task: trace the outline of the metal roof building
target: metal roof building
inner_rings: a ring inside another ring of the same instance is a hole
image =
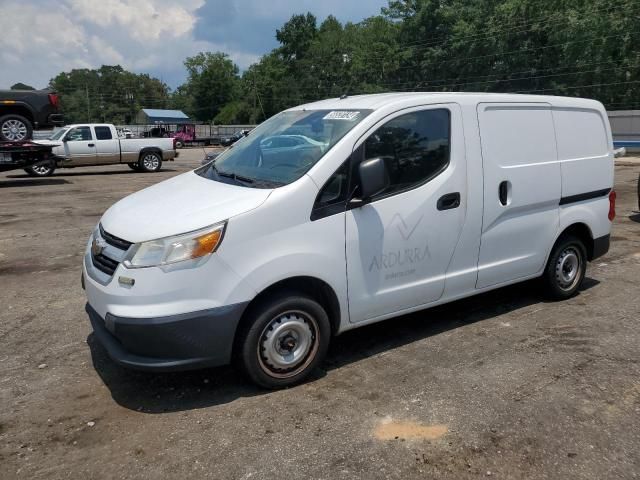
[[[186,114],[179,110],[146,109],[142,109],[137,116],[136,121],[139,124],[144,124],[148,125],[155,124],[167,124],[172,125],[187,124],[194,123]]]

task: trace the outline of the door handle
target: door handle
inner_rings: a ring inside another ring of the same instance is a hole
[[[509,185],[509,181],[502,181],[499,185],[499,199],[500,203],[504,206],[506,206],[508,202]]]
[[[91,147],[95,147],[95,144],[94,143],[90,143],[86,146]]]
[[[456,208],[460,206],[461,197],[459,192],[455,192],[453,193],[449,193],[444,195],[438,199],[437,204],[437,210],[445,210],[452,209]]]

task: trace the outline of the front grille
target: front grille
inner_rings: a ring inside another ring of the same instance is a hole
[[[125,251],[133,244],[125,240],[119,238],[108,233],[103,230],[102,225],[98,228],[100,229],[100,233],[103,239],[109,244],[115,247]]]
[[[119,264],[118,262],[111,259],[101,254],[97,255],[92,255],[92,262],[95,268],[110,276],[112,276]]]
[[[111,277],[125,256],[126,252],[130,247],[132,243],[112,235],[104,231],[100,224],[99,231],[96,235],[101,238],[108,246],[103,249],[96,255],[92,248],[91,255],[91,259],[93,267]]]

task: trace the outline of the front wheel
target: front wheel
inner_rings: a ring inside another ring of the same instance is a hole
[[[305,295],[292,292],[284,292],[262,302],[247,313],[247,322],[239,333],[236,359],[240,367],[252,381],[260,386],[271,389],[282,388],[296,384],[304,380],[315,369],[325,356],[329,345],[331,331],[328,316],[323,307],[313,299]]]
[[[139,171],[146,172],[156,172],[160,170],[162,165],[162,160],[159,154],[155,152],[146,152],[141,155],[138,165]]]
[[[585,277],[587,260],[586,249],[582,241],[576,237],[568,235],[560,238],[552,250],[543,278],[547,293],[552,299],[561,300],[569,298],[577,292],[581,285]]]
[[[46,177],[52,175],[56,168],[53,166],[51,161],[42,161],[44,162],[39,162],[30,166],[25,169],[24,168],[25,172],[31,176],[38,177]]]

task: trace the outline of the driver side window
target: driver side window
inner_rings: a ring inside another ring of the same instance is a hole
[[[375,197],[382,197],[408,190],[426,182],[440,173],[448,166],[450,155],[450,113],[448,109],[430,109],[410,113],[396,117],[383,125],[367,138],[364,145],[364,160],[375,158],[383,158],[389,178],[389,184],[388,188]]]
[[[74,128],[68,133],[66,137],[66,141],[92,141],[92,136],[91,131],[89,127],[84,126],[82,127],[78,127]]]

